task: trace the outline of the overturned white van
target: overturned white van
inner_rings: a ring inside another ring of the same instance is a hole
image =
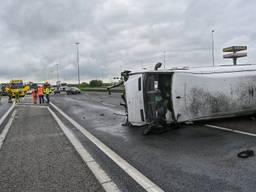
[[[256,65],[238,65],[234,66],[228,66],[210,67],[186,69],[155,70],[149,71],[133,72],[129,73],[129,78],[124,82],[125,88],[126,100],[127,104],[128,122],[133,125],[139,126],[144,125],[159,125],[211,119],[252,114],[256,112]]]

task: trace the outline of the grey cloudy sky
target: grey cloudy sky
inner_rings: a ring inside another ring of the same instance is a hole
[[[86,81],[97,78],[108,80],[119,74],[121,70],[152,66],[159,61],[163,61],[163,51],[166,50],[166,67],[181,66],[211,66],[211,30],[215,29],[215,58],[217,64],[226,64],[232,61],[222,60],[222,48],[231,45],[248,45],[248,57],[240,59],[240,63],[256,63],[256,31],[255,19],[256,2],[252,0],[214,0],[210,1],[200,0],[89,0],[3,0],[0,7],[0,80],[6,81],[12,78],[36,81],[43,81],[47,79],[51,81],[56,81],[56,63],[60,63],[60,78],[65,81],[74,82],[77,74],[75,42],[80,41],[80,52],[81,80]]]

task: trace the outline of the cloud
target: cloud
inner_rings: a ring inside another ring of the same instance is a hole
[[[253,14],[256,8],[256,3],[252,1],[245,2],[240,0],[229,1],[225,0],[208,1],[200,0],[195,1],[189,0],[176,1],[172,0],[149,1],[145,0],[138,1],[132,0],[95,0],[91,1],[75,0],[71,1],[67,0],[7,0],[0,3],[0,68],[0,80],[6,81],[12,78],[21,78],[27,81],[42,81],[48,79],[56,82],[56,64],[59,64],[60,72],[60,79],[74,83],[77,79],[76,47],[75,42],[80,41],[80,52],[81,80],[86,81],[96,78],[110,79],[124,69],[133,69],[148,66],[152,66],[159,61],[163,61],[163,55],[166,50],[166,66],[206,66],[211,65],[211,30],[214,29],[215,49],[215,59],[217,64],[232,63],[222,59],[222,47],[233,45],[248,45],[248,57],[241,59],[241,63],[255,63],[254,52],[256,48],[254,44],[256,37]]]

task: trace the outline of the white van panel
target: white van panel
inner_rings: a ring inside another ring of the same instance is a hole
[[[129,81],[125,83],[126,96],[128,112],[128,121],[133,125],[141,126],[142,125],[146,124],[144,107],[143,90],[143,75],[141,74],[136,74],[138,75],[133,75],[129,77]],[[139,88],[139,80],[140,82],[140,91]]]
[[[174,73],[172,88],[172,95],[174,112],[176,119],[178,116],[178,122],[193,120],[198,120],[214,118],[250,113],[256,110],[256,71],[239,71],[241,72],[223,73],[195,74],[183,73]]]

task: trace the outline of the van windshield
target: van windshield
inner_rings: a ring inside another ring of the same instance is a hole
[[[12,90],[13,89],[23,88],[23,83],[12,83],[11,86]]]

